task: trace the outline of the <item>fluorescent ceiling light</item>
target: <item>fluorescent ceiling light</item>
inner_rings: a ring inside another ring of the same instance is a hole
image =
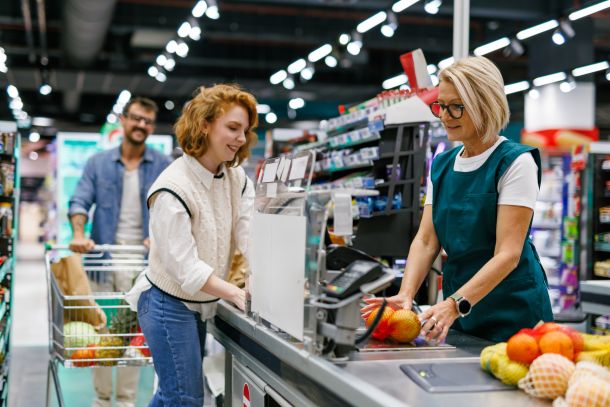
[[[318,61],[322,59],[328,55],[332,52],[332,45],[330,44],[325,44],[308,54],[308,60],[313,63]]]
[[[568,77],[567,76],[564,72],[560,72],[556,73],[543,76],[536,78],[532,81],[535,86],[542,86],[550,84],[556,82],[564,80]]]
[[[266,114],[270,112],[271,110],[270,106],[266,104],[257,104],[256,109],[258,114]]]
[[[292,77],[287,77],[282,83],[283,87],[289,90],[294,89],[295,85],[295,83]]]
[[[207,3],[203,0],[199,0],[196,4],[193,9],[192,12],[193,17],[198,18],[203,16],[207,8]]]
[[[270,83],[274,85],[278,84],[282,82],[286,79],[287,75],[287,73],[285,70],[281,70],[271,75],[270,79]]]
[[[529,89],[530,85],[528,81],[523,81],[515,83],[506,85],[505,85],[504,89],[506,95],[518,92],[524,91],[528,89]]]
[[[162,66],[163,64],[164,66],[167,61],[167,57],[163,54],[159,54],[161,55],[157,56],[156,61],[157,64]]]
[[[297,109],[299,109],[305,106],[305,102],[304,99],[300,98],[294,98],[289,101],[289,107],[296,110]]]
[[[118,102],[124,105],[129,101],[131,97],[131,93],[127,90],[124,90],[120,92],[120,93],[117,100]]]
[[[436,65],[432,64],[428,64],[427,66],[427,70],[429,74],[433,74],[436,73],[438,69],[437,69]]]
[[[594,72],[599,71],[606,69],[610,66],[608,62],[606,61],[602,61],[604,62],[600,62],[580,67],[576,68],[572,70],[572,75],[576,77],[586,75]]]
[[[553,29],[559,26],[558,20],[551,20],[546,22],[529,28],[518,32],[516,36],[519,40],[523,40],[539,34],[546,31]]]
[[[219,19],[220,16],[218,6],[214,5],[210,5],[206,11],[205,13],[207,17],[214,20]]]
[[[307,63],[304,58],[298,59],[300,60],[295,61],[289,65],[287,69],[288,73],[292,74],[296,74],[302,70],[306,67]]]
[[[277,116],[275,113],[271,112],[266,114],[265,119],[267,123],[272,124],[276,122],[277,120]]]
[[[385,21],[387,17],[386,11],[381,11],[358,24],[356,30],[360,33],[364,33]]]
[[[19,93],[17,88],[13,85],[9,85],[7,88],[7,92],[8,94],[11,98],[15,98],[19,96]]]
[[[450,57],[442,60],[438,63],[438,67],[441,69],[443,69],[453,64],[455,61],[454,57]]]
[[[510,39],[506,37],[502,38],[497,40],[483,45],[475,48],[474,53],[476,56],[482,56],[505,47],[510,44]]]
[[[192,28],[189,22],[184,22],[182,24],[177,31],[178,36],[182,38],[184,38],[188,36]]]
[[[349,43],[351,39],[350,35],[348,34],[344,33],[339,36],[339,42],[341,45],[345,45]]]
[[[418,2],[420,0],[400,0],[393,4],[392,8],[392,12],[393,11],[397,13],[401,12],[411,6]]]
[[[569,14],[569,20],[573,21],[587,16],[610,7],[610,0],[607,0],[588,7],[582,9]]]
[[[159,71],[157,67],[156,66],[152,66],[150,67],[149,67],[147,72],[149,76],[154,77],[157,75]]]
[[[329,55],[324,60],[327,66],[333,68],[337,66],[338,62],[336,58],[334,56],[330,55]]]
[[[390,78],[386,80],[382,83],[382,87],[385,89],[390,89],[398,87],[403,84],[407,83],[407,77],[405,74],[401,74],[394,77]]]

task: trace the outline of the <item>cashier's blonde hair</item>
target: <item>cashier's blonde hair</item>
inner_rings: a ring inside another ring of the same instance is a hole
[[[246,142],[240,148],[232,161],[225,163],[229,166],[239,166],[250,154],[251,147],[257,142],[257,136],[254,130],[258,124],[258,117],[256,107],[257,102],[253,95],[245,91],[238,84],[219,84],[207,88],[201,87],[196,90],[192,99],[186,103],[180,116],[174,127],[175,132],[179,145],[185,153],[194,157],[199,157],[206,153],[209,146],[208,135],[204,130],[206,122],[211,123],[223,115],[232,107],[236,105],[243,107],[247,111],[249,118],[249,125],[245,132]]]
[[[459,60],[442,70],[439,75],[440,81],[448,81],[454,85],[470,117],[477,132],[484,142],[490,141],[495,136],[506,126],[509,120],[510,112],[504,89],[504,82],[498,67],[488,59],[484,57],[467,57]]]

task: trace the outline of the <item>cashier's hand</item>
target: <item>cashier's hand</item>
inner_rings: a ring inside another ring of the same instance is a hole
[[[421,334],[428,341],[434,340],[440,343],[444,341],[447,335],[449,329],[453,323],[459,316],[456,309],[454,301],[451,299],[447,299],[429,308],[418,316],[422,324]]]
[[[69,247],[70,250],[76,253],[86,253],[93,249],[95,245],[95,241],[82,237],[84,238],[75,238],[70,242]]]
[[[412,305],[412,299],[406,296],[399,294],[391,297],[386,297],[387,305],[395,310],[402,309],[411,309]],[[364,301],[368,304],[359,310],[363,319],[366,319],[372,311],[380,307],[385,297],[372,297],[370,298],[365,298]]]
[[[236,289],[232,295],[230,299],[230,301],[238,307],[241,311],[245,311],[246,297],[246,291],[237,287],[235,287]]]

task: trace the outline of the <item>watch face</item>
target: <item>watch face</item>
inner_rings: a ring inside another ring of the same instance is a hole
[[[465,299],[463,299],[458,303],[459,311],[462,314],[467,314],[469,313],[471,309],[471,304]]]

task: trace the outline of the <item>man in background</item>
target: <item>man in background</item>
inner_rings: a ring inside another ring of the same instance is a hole
[[[154,101],[141,97],[134,97],[126,105],[120,119],[123,129],[124,135],[120,146],[95,154],[88,160],[74,194],[69,204],[69,215],[73,233],[70,249],[75,252],[85,253],[91,250],[97,244],[130,245],[140,245],[149,246],[148,231],[149,215],[146,202],[147,191],[158,176],[170,162],[170,158],[146,146],[145,142],[154,129],[158,107]],[[134,407],[139,379],[139,368],[118,368],[117,373],[117,407]],[[97,368],[92,370],[97,398],[92,404],[96,407],[110,407],[112,403],[112,368]],[[137,273],[115,273],[92,283],[94,291],[113,291],[128,292]],[[90,209],[95,204],[92,224],[91,239],[85,236],[85,227]]]

